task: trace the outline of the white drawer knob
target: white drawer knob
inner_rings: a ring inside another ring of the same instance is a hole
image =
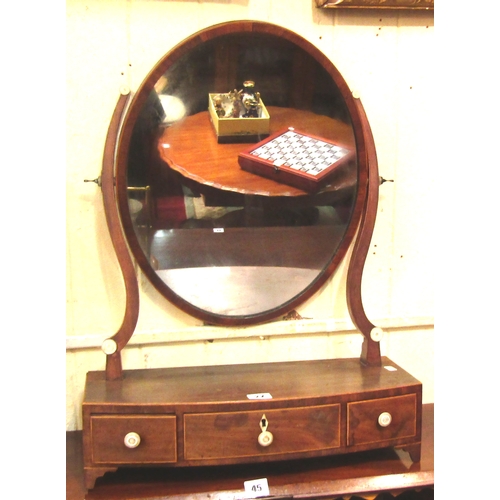
[[[390,424],[392,420],[392,417],[390,413],[388,412],[384,412],[380,414],[378,418],[378,422],[381,427],[388,427]]]
[[[261,446],[265,447],[270,446],[273,441],[273,434],[268,431],[264,431],[259,434],[258,438],[258,442]]]
[[[273,441],[273,435],[271,432],[267,431],[268,423],[265,413],[261,418],[260,423],[261,432],[258,437],[258,442],[261,446],[266,447],[270,445]]]
[[[126,435],[124,439],[124,444],[129,448],[135,448],[139,446],[141,440],[139,435],[135,432],[131,432],[127,434]]]

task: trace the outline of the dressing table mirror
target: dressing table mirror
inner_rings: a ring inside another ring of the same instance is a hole
[[[156,466],[174,467],[209,466],[296,459],[347,453],[391,446],[405,449],[416,462],[420,456],[422,384],[379,352],[382,332],[366,318],[361,298],[361,277],[376,217],[380,179],[373,139],[364,109],[331,61],[307,40],[284,28],[264,22],[240,21],[220,24],[197,33],[177,45],[158,62],[135,93],[123,88],[109,127],[100,179],[108,226],[126,286],[126,304],[122,326],[102,345],[106,358],[106,371],[88,373],[83,408],[85,486],[92,488],[97,477],[121,467]],[[346,285],[350,316],[364,338],[360,358],[261,364],[137,370],[122,370],[121,353],[135,330],[139,310],[139,294],[135,264],[161,294],[181,310],[210,325],[235,328],[298,316],[294,308],[311,298],[338,268],[352,246]],[[243,169],[238,156],[248,148],[289,130],[301,132],[310,140],[337,144],[351,153],[313,193],[285,180],[277,167],[267,176]],[[265,130],[251,131],[221,133],[218,120],[240,120],[210,112],[214,96],[240,92],[250,81],[268,116]]]

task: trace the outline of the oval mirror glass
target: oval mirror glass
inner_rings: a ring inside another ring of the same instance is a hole
[[[170,51],[152,70],[130,102],[119,140],[116,165],[117,193],[120,214],[129,246],[144,273],[164,296],[185,311],[209,323],[233,325],[259,323],[286,314],[317,291],[340,263],[355,233],[364,196],[359,180],[364,163],[359,153],[362,140],[352,94],[333,64],[311,44],[291,31],[267,23],[245,21],[221,24],[197,33]],[[251,158],[245,165],[242,154]]]

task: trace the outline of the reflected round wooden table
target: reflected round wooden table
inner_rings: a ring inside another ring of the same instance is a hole
[[[158,150],[161,158],[173,170],[179,173],[184,179],[194,182],[202,193],[204,188],[213,188],[224,191],[246,195],[257,195],[271,197],[292,197],[311,196],[306,191],[242,170],[238,162],[238,154],[249,147],[248,143],[219,144],[207,110],[187,117],[165,129],[158,142]],[[355,148],[355,141],[352,127],[342,121],[308,111],[269,106],[270,120],[270,134],[292,127],[309,134],[338,142],[348,147]],[[333,173],[330,184],[317,194],[338,192],[355,187],[357,179],[356,168],[340,168]]]
[[[307,288],[330,263],[333,251],[341,244],[351,212],[353,196],[357,186],[357,167],[351,163],[340,166],[332,173],[330,184],[315,194],[242,170],[238,162],[238,154],[252,146],[249,142],[219,143],[208,110],[187,117],[166,128],[156,144],[165,168],[172,170],[180,184],[189,187],[195,195],[202,194],[204,207],[237,207],[242,209],[231,213],[233,219],[217,220],[218,227],[224,227],[224,233],[202,230],[199,221],[190,221],[190,229],[171,229],[165,234],[155,234],[150,253],[155,256],[157,276],[175,293],[197,307],[215,314],[251,315],[276,308],[291,300]],[[355,150],[353,130],[350,125],[339,120],[307,111],[269,106],[270,134],[292,127],[303,132],[333,141]],[[335,205],[335,211],[327,209],[322,213],[335,214],[328,224],[292,224],[298,227],[268,227],[276,214],[285,214],[295,221],[297,211],[314,207]],[[191,248],[201,248],[200,241],[204,250],[197,253],[201,261],[192,255]],[[260,241],[259,246],[249,245],[249,241]],[[291,247],[286,241],[295,241]]]

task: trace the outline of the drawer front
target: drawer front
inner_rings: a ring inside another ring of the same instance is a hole
[[[172,415],[164,416],[134,415],[100,415],[91,417],[90,421],[91,431],[91,438],[92,460],[94,464],[112,463],[117,464],[122,463],[126,464],[143,463],[171,463],[177,461],[176,430],[176,417]]]
[[[417,432],[417,401],[416,394],[400,396],[348,403],[347,408],[348,424],[347,428],[348,436],[347,442],[348,446],[375,443],[413,437]]]
[[[264,455],[287,454],[336,448],[340,447],[340,404],[320,406],[240,412],[184,414],[184,456],[186,460],[202,460],[251,457]],[[264,445],[259,442],[259,435],[264,431],[269,432],[273,435],[270,445],[268,439],[264,439]],[[262,427],[264,417],[267,428]]]

